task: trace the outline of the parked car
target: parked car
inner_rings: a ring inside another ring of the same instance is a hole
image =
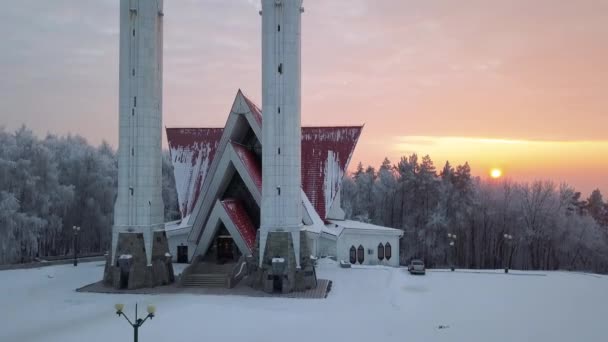
[[[418,259],[413,259],[408,266],[408,271],[412,274],[419,274],[424,275],[426,270],[423,261]]]

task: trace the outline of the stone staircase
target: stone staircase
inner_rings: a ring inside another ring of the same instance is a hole
[[[205,274],[192,274],[186,275],[182,281],[182,286],[187,287],[202,287],[207,288],[211,287],[218,288],[222,288],[227,287],[227,278],[226,274],[220,273],[207,273]]]

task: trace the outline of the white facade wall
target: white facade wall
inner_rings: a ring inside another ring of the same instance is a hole
[[[332,236],[331,237],[325,234],[320,234],[319,240],[318,257],[328,257],[330,256],[337,257],[337,238]]]
[[[175,231],[167,231],[167,237],[169,252],[172,256],[172,261],[177,262],[178,253],[177,252],[177,246],[188,246],[188,250],[189,252],[194,249],[192,245],[189,245],[187,240],[190,229],[179,229]]]
[[[358,248],[361,244],[365,250],[364,265],[376,265],[399,266],[399,235],[373,232],[356,229],[345,229],[337,240],[337,255],[338,261],[342,260],[349,261],[351,255],[349,255],[351,246]],[[377,253],[379,243],[385,244],[389,242],[391,246],[392,255],[390,260],[379,260]],[[367,250],[372,250],[370,255]]]
[[[162,177],[161,150],[162,128],[162,106],[163,0],[120,0],[120,63],[119,86],[119,138],[118,161],[118,192],[115,207],[112,248],[112,257],[114,258],[118,234],[122,232],[143,233],[148,263],[151,262],[152,231],[164,229],[164,207],[162,199]]]
[[[297,262],[299,265],[299,232],[302,226],[301,183],[301,24],[302,0],[262,0],[262,99],[264,122],[262,129],[263,150],[262,155],[263,179],[260,236],[260,246],[265,246],[268,232],[279,231],[287,231],[292,233]],[[264,249],[260,248],[260,262]]]

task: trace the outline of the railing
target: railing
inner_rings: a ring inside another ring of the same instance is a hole
[[[229,276],[228,282],[228,286],[229,288],[233,288],[245,277],[247,272],[243,272],[246,268],[247,264],[246,262],[246,258],[243,254],[239,259],[236,264],[231,273]]]

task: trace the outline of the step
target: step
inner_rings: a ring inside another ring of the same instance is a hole
[[[226,274],[193,274],[185,277],[182,284],[187,287],[225,287],[227,282],[226,281]]]

